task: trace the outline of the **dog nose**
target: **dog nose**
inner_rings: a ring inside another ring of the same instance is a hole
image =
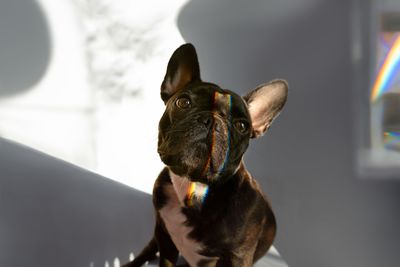
[[[211,126],[212,122],[212,121],[211,117],[207,116],[203,116],[205,117],[200,117],[198,118],[198,122],[205,125],[207,128]]]

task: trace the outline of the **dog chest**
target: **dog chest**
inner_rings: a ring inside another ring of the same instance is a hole
[[[185,225],[187,218],[182,212],[182,203],[178,197],[177,193],[172,185],[168,185],[164,187],[164,192],[168,199],[167,203],[158,211],[172,240],[177,248],[181,254],[189,264],[191,266],[197,266],[197,263],[202,260],[214,260],[208,257],[203,256],[198,253],[203,248],[202,244],[190,238],[189,235],[193,228],[189,226]]]

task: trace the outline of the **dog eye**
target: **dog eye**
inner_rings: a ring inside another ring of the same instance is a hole
[[[243,134],[247,133],[247,132],[249,128],[249,126],[247,122],[243,121],[236,121],[234,124],[235,128],[241,133]]]
[[[191,103],[190,99],[189,99],[185,97],[181,97],[176,100],[176,106],[182,109],[185,109],[190,107],[191,105]]]

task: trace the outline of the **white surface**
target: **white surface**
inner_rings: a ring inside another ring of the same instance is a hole
[[[6,98],[0,99],[0,136],[16,141],[95,172],[145,192],[151,193],[155,179],[163,167],[157,153],[157,135],[158,121],[162,114],[164,105],[160,98],[160,87],[166,68],[169,57],[176,48],[184,42],[176,26],[176,17],[187,0],[177,0],[165,2],[124,0],[68,1],[39,0],[49,26],[52,47],[51,58],[47,71],[41,81],[25,93]]]

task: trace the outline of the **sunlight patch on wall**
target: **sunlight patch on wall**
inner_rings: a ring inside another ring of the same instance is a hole
[[[154,181],[162,167],[157,152],[157,129],[164,105],[159,96],[160,85],[163,78],[168,60],[174,49],[185,42],[177,29],[176,19],[186,0],[160,1],[108,0],[38,0],[46,17],[52,41],[52,54],[48,69],[42,80],[27,92],[0,98],[0,136],[11,139],[133,187],[146,192],[151,192]]]

